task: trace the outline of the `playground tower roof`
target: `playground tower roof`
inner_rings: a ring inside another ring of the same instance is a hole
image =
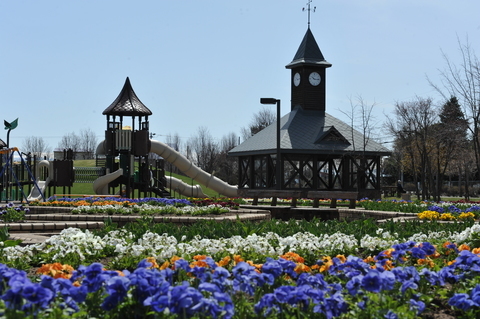
[[[109,107],[103,111],[102,115],[125,116],[145,116],[152,115],[152,113],[140,100],[135,93],[131,85],[128,77],[127,77],[124,85],[119,95]]]

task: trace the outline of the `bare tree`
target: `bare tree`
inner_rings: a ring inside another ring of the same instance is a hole
[[[414,100],[409,102],[397,102],[395,106],[395,119],[387,118],[387,127],[391,134],[395,136],[396,141],[395,145],[401,149],[403,158],[402,166],[407,170],[409,170],[414,177],[415,182],[420,182],[422,199],[427,199],[430,195],[430,189],[433,185],[432,153],[434,149],[432,145],[435,140],[433,125],[436,123],[437,115],[433,107],[432,100],[418,97]],[[417,196],[420,190],[417,187]]]
[[[175,151],[180,152],[182,147],[181,139],[178,133],[172,134],[174,135],[169,134],[167,135],[166,140],[167,145],[168,145],[175,150]],[[168,168],[167,168],[170,172],[177,173],[181,173],[179,169],[175,166],[170,163],[168,163]]]
[[[349,112],[342,110],[339,111],[344,114],[349,120],[352,131],[351,130],[353,144],[353,148],[357,149],[353,135],[354,133],[353,128],[361,132],[363,136],[362,145],[360,146],[360,150],[365,150],[374,133],[375,127],[377,127],[376,117],[373,115],[373,111],[376,104],[375,102],[370,105],[368,105],[364,99],[359,95],[357,95],[355,103],[350,97],[350,110]]]
[[[222,180],[230,184],[237,184],[238,178],[237,173],[238,163],[236,158],[228,156],[228,152],[236,146],[238,145],[238,136],[232,132],[223,136],[220,145],[220,150],[217,161],[217,169],[216,176]]]
[[[431,86],[447,100],[453,96],[458,98],[464,110],[466,118],[469,123],[469,130],[471,134],[477,172],[480,172],[480,62],[469,43],[467,38],[466,44],[462,44],[458,38],[457,40],[462,59],[458,65],[451,61],[442,50],[442,54],[446,65],[444,70],[440,70],[441,84],[436,84],[427,77]]]
[[[90,129],[83,129],[80,134],[79,140],[80,146],[80,150],[84,152],[83,155],[84,159],[93,159],[97,145],[97,139],[95,133]]]
[[[30,153],[40,158],[44,156],[47,156],[49,152],[49,146],[47,145],[42,137],[34,136],[30,136],[32,137],[28,137],[23,141],[22,148],[22,152],[26,153],[26,154]]]
[[[246,140],[252,136],[256,134],[271,124],[276,120],[276,114],[273,109],[264,106],[259,112],[254,115],[248,127],[244,127],[241,129],[241,133],[243,140]]]
[[[63,136],[61,140],[58,145],[58,148],[68,150],[66,149],[71,149],[73,152],[74,159],[75,158],[77,153],[80,149],[81,145],[81,141],[80,137],[73,132],[72,132]]]
[[[208,128],[201,126],[198,130],[197,135],[189,139],[188,143],[188,147],[193,156],[194,156],[196,165],[200,168],[209,173],[213,173],[216,167],[219,151],[219,146],[217,142],[215,142],[208,130]]]

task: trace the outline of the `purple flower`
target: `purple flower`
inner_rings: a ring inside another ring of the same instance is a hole
[[[391,290],[396,282],[395,275],[389,271],[385,271],[381,272],[377,269],[372,269],[363,277],[361,282],[362,288],[368,291],[377,293],[383,290]]]
[[[473,302],[477,305],[475,306],[480,306],[480,284],[477,284],[472,290],[470,293],[471,298]]]
[[[267,274],[271,274],[276,278],[278,278],[283,272],[283,268],[279,261],[273,259],[269,257],[263,265],[262,268],[262,272]]]
[[[353,296],[357,295],[362,286],[362,283],[363,275],[359,275],[354,277],[346,283],[346,287],[349,293]]]
[[[454,296],[449,299],[448,304],[452,306],[456,307],[462,310],[463,311],[467,311],[475,305],[474,301],[470,299],[468,294],[464,293],[455,293]]]
[[[384,318],[389,319],[398,319],[398,315],[391,310],[387,310],[389,311],[384,315]]]
[[[324,276],[322,274],[318,274],[312,275],[308,273],[302,273],[297,280],[297,286],[307,285],[313,288],[325,290],[323,289],[327,289],[328,285],[328,283],[324,280]]]
[[[26,284],[23,288],[22,293],[22,297],[26,299],[29,302],[37,307],[43,308],[47,308],[50,303],[54,298],[54,294],[52,290],[45,288],[38,284]]]
[[[262,315],[266,317],[272,314],[277,314],[281,312],[281,308],[279,304],[277,304],[275,296],[273,293],[268,293],[263,295],[259,301],[255,304],[254,309],[257,314]]]
[[[437,272],[440,286],[444,286],[447,283],[453,284],[457,282],[459,280],[459,276],[454,273],[454,268],[452,267],[444,267]]]
[[[426,268],[421,269],[421,270],[419,275],[426,279],[431,285],[436,285],[440,283],[438,274],[437,273]]]
[[[410,252],[412,256],[413,257],[418,259],[422,259],[426,257],[426,254],[424,250],[418,247],[414,247]]]
[[[408,280],[404,282],[403,281],[401,288],[402,295],[403,294],[405,294],[405,291],[408,289],[412,289],[414,290],[418,288],[418,285],[414,282],[412,280]]]
[[[158,271],[157,269],[153,269],[137,268],[133,273],[128,276],[130,281],[130,285],[134,288],[132,293],[135,299],[139,300],[139,303],[143,303],[146,299],[155,295],[166,295],[171,285],[169,278],[171,278],[170,269],[166,269],[163,271]]]
[[[378,293],[382,290],[382,285],[383,279],[380,272],[376,269],[372,269],[363,277],[361,282],[362,288],[366,290],[371,292]]]
[[[127,277],[121,276],[110,277],[106,282],[106,290],[108,294],[101,305],[102,309],[109,311],[116,307],[120,303],[124,300],[130,287],[130,281]]]
[[[425,309],[425,303],[419,300],[411,299],[410,298],[409,305],[410,310],[416,310],[416,314],[417,316],[421,314]]]
[[[195,288],[189,286],[185,281],[182,285],[171,288],[170,295],[169,308],[172,313],[190,316],[194,315],[195,311],[194,311],[193,307],[199,303],[204,296]]]

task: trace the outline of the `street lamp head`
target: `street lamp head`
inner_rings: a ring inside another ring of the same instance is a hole
[[[276,104],[278,100],[274,98],[260,98],[260,103],[263,104]]]

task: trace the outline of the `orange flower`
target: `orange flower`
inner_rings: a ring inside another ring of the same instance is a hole
[[[346,257],[343,255],[337,255],[336,258],[337,258],[342,262],[340,263],[345,263],[346,261]]]
[[[67,264],[63,265],[60,263],[55,263],[51,264],[44,264],[37,270],[37,274],[41,274],[50,276],[56,279],[61,278],[69,279],[72,276],[74,269],[72,266],[68,265]]]
[[[305,262],[304,258],[299,255],[299,254],[292,252],[288,252],[283,255],[282,255],[279,257],[288,260],[293,261],[297,263],[303,263]]]
[[[165,261],[159,268],[161,270],[163,270],[169,267],[170,266],[170,262],[169,261]]]
[[[320,267],[319,271],[322,272],[328,271],[328,270],[333,264],[333,262],[330,256],[324,256],[322,259],[323,263]]]
[[[426,259],[418,259],[417,262],[418,265],[425,265],[431,267],[429,268],[433,268],[435,265],[433,261],[429,258],[424,258]]]
[[[373,263],[375,262],[375,258],[371,256],[369,256],[367,257],[363,260],[365,263]]]
[[[384,250],[381,254],[381,255],[387,258],[391,258],[392,251],[393,252],[396,250],[393,248],[388,248],[390,249]]]
[[[244,261],[244,259],[239,255],[235,255],[233,256],[235,264],[239,263],[240,262]]]
[[[303,273],[306,272],[310,272],[311,270],[311,268],[306,265],[302,263],[298,263],[294,270],[297,274]]]
[[[480,253],[480,248],[473,248],[472,251],[473,254],[475,254],[479,255]]]
[[[468,250],[469,252],[470,248],[468,245],[464,244],[463,244],[459,246],[458,249],[459,251]]]
[[[146,259],[148,260],[146,261],[152,263],[152,266],[148,268],[152,269],[155,268],[159,268],[159,266],[156,261],[155,257],[147,257]]]
[[[208,267],[208,264],[203,260],[199,260],[192,262],[190,265],[191,268],[196,267],[194,266],[201,267]]]
[[[231,261],[231,257],[229,256],[224,257],[223,259],[216,263],[218,266],[223,267],[227,266],[230,262]]]
[[[207,256],[205,255],[197,255],[193,256],[193,259],[198,261],[199,260],[206,260]]]
[[[391,269],[395,268],[393,264],[392,260],[386,260],[385,264],[383,266],[384,269],[387,270],[393,270]]]
[[[246,263],[256,268],[255,269],[258,273],[261,268],[262,268],[263,264],[255,264],[251,261],[250,260],[246,261]]]

